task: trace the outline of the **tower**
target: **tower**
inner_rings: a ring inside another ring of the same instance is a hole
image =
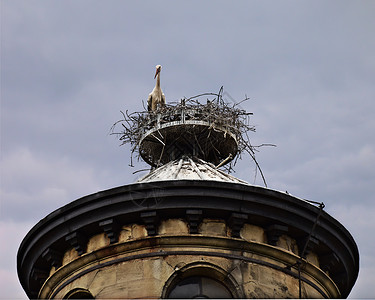
[[[166,106],[156,111],[129,116],[133,123],[126,127],[120,139],[133,144],[132,152],[136,151],[152,168],[149,174],[134,183],[89,195],[72,202],[51,213],[32,228],[20,246],[17,259],[20,282],[30,298],[100,299],[117,298],[334,298],[347,297],[357,278],[359,265],[358,249],[350,233],[336,220],[324,211],[324,204],[309,202],[285,193],[249,184],[222,171],[220,166],[229,165],[247,145],[242,138],[243,129],[251,129],[242,118],[248,113],[227,106],[219,98],[206,104],[182,102],[174,106]]]

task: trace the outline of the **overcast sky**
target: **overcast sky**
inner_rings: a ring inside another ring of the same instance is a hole
[[[2,298],[27,298],[18,281],[16,270],[16,252],[24,236],[38,221],[54,210],[78,198],[101,190],[132,183],[143,173],[132,174],[145,166],[141,163],[129,168],[130,156],[129,147],[120,145],[116,137],[109,135],[110,126],[121,117],[120,110],[139,111],[154,86],[155,65],[162,64],[161,84],[168,102],[206,92],[218,92],[222,85],[228,98],[238,102],[247,95],[251,100],[241,104],[242,108],[254,113],[251,120],[258,132],[249,134],[253,144],[272,143],[278,146],[261,148],[257,156],[270,188],[288,192],[299,197],[326,203],[325,210],[343,224],[352,234],[360,250],[360,275],[349,297],[356,298],[375,298],[375,260],[374,256],[375,206],[373,199],[375,189],[375,1],[86,1],[37,1],[1,0],[1,135],[0,294]],[[263,185],[259,176],[255,177],[255,166],[249,158],[237,164],[235,176],[258,185]]]

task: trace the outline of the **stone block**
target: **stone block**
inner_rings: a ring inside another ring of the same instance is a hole
[[[117,282],[126,282],[130,280],[136,280],[140,281],[143,279],[144,275],[143,264],[141,259],[138,259],[134,260],[118,264],[115,270],[116,274]]]
[[[91,282],[88,286],[88,288],[93,295],[97,295],[103,288],[104,286],[107,287],[115,286],[117,281],[117,272],[116,272],[110,267],[106,267],[108,268],[103,268],[96,271]]]
[[[240,234],[241,238],[242,238],[248,241],[252,241],[256,242],[265,243],[266,241],[266,235],[264,229],[261,227],[249,224],[244,224],[241,230]]]
[[[230,271],[230,275],[233,276],[233,277],[239,285],[242,285],[243,281],[243,273],[241,269],[240,265],[237,265],[235,268]]]
[[[311,252],[306,255],[306,260],[312,264],[318,267],[318,268],[320,267],[319,263],[319,259],[317,254],[313,252]]]
[[[221,220],[204,219],[200,225],[199,229],[199,233],[204,234],[218,236],[226,236],[227,234],[227,230],[225,221]]]
[[[132,230],[131,226],[123,226],[121,230],[120,229],[119,238],[119,243],[126,242],[132,239]]]
[[[132,225],[132,232],[131,230],[132,235],[132,239],[137,239],[147,237],[147,230],[145,225],[141,225],[135,224],[136,225]]]
[[[128,286],[127,282],[122,284],[118,284],[114,286],[105,287],[101,290],[95,295],[94,294],[95,299],[130,299],[129,295],[128,294]]]
[[[279,238],[276,244],[276,246],[282,248],[295,254],[298,255],[298,248],[296,240],[291,238],[290,236],[283,234],[279,237]]]
[[[131,240],[138,239],[142,238],[147,237],[147,230],[145,225],[144,225],[132,224],[134,225],[124,226],[123,225],[122,229],[119,234],[119,242],[126,242]]]
[[[62,265],[65,265],[69,263],[79,257],[79,256],[77,252],[74,248],[72,248],[70,249],[64,253],[62,261]]]
[[[163,286],[163,282],[153,278],[146,278],[142,280],[142,284],[141,285],[139,281],[132,280],[128,282],[128,296],[130,299],[151,298],[160,298],[160,297],[162,293]]]
[[[145,259],[142,260],[143,266],[143,270],[144,278],[153,278],[159,280],[163,277],[163,273],[164,265],[166,264],[164,260],[160,257],[157,258]]]
[[[251,282],[246,283],[243,287],[244,292],[245,294],[245,298],[254,299],[262,299],[273,298],[274,292],[274,287],[258,282],[251,281]]]
[[[110,239],[105,235],[107,234],[103,233],[94,236],[89,239],[87,246],[87,251],[88,253],[96,250],[107,246],[110,244]]]
[[[69,285],[69,290],[74,290],[72,289],[78,288],[89,289],[91,284],[96,276],[97,275],[97,271],[93,271],[88,273],[83,276],[78,277],[76,280]]]
[[[169,220],[162,221],[158,228],[159,235],[185,235],[189,234],[189,230],[186,222],[182,220],[178,219],[167,219]]]

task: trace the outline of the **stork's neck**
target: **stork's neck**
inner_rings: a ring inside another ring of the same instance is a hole
[[[160,71],[157,75],[156,87],[159,88],[160,88]]]

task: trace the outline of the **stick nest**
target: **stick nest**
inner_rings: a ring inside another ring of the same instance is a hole
[[[131,166],[133,166],[133,157],[141,158],[141,153],[140,144],[146,133],[155,128],[171,122],[181,121],[182,111],[185,119],[190,120],[203,121],[208,123],[212,129],[219,128],[228,132],[235,136],[237,143],[237,150],[229,159],[221,158],[221,162],[217,167],[223,166],[227,172],[231,172],[237,161],[244,152],[249,154],[255,163],[262,177],[264,184],[267,186],[262,172],[258,163],[255,158],[255,153],[258,147],[266,145],[255,146],[251,145],[248,132],[255,132],[255,127],[249,124],[250,114],[238,106],[241,103],[250,99],[246,98],[238,103],[232,104],[223,99],[223,89],[221,88],[219,93],[208,93],[202,94],[188,98],[184,98],[178,102],[171,103],[161,107],[158,107],[156,111],[145,111],[129,113],[127,109],[125,113],[121,111],[123,118],[112,125],[111,134],[117,135],[122,145],[130,143],[131,149]],[[159,159],[158,165],[161,164]]]

